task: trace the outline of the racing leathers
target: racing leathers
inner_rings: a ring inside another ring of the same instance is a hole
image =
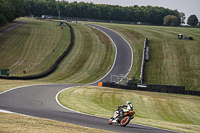
[[[118,106],[118,108],[115,112],[113,117],[110,118],[114,119],[116,118],[120,115],[121,117],[125,112],[129,111],[133,111],[133,107],[132,104],[128,104],[126,105],[122,105]],[[121,109],[125,107],[126,107],[126,109]]]

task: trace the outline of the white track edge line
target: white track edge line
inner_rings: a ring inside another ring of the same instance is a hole
[[[72,88],[73,87],[69,87],[61,90],[57,93],[55,98],[57,103],[62,107],[65,109],[78,113],[90,116],[92,116],[96,117],[109,119],[110,118],[103,117],[92,115],[87,114],[77,111],[71,109],[64,106],[59,102],[58,97],[59,93],[60,93],[65,90]],[[93,84],[99,81],[108,75],[113,68],[115,64],[117,53],[117,48],[114,42],[110,36],[106,33],[100,29],[99,29],[95,27],[91,26],[92,27],[97,29],[101,31],[107,35],[112,41],[116,49],[115,61],[114,62],[112,67],[108,73],[102,78],[94,82],[89,84],[89,85],[92,84]],[[132,56],[131,64],[130,68],[128,72],[125,76],[127,76],[131,69],[132,69],[133,57],[133,53],[132,49],[130,45],[120,34],[116,32],[111,29],[98,25],[96,25],[102,27],[106,29],[108,29],[114,32],[123,38],[124,40],[129,46],[131,50]],[[163,129],[161,128],[153,127],[149,126],[140,124],[133,123],[131,124],[139,125],[147,127],[151,127],[152,128],[164,130],[169,131],[170,131],[172,130]],[[172,132],[178,133],[176,131],[172,131]],[[77,86],[75,87],[79,87],[81,86]]]
[[[58,99],[58,95],[63,91],[74,87],[80,87],[82,86],[73,86],[73,87],[69,87],[61,90],[56,94],[55,99],[58,104],[63,108],[67,110],[71,110],[70,111],[85,115],[94,117],[101,118],[110,119],[106,117],[97,116],[84,113],[77,111],[71,109],[66,107],[60,103]],[[128,123],[130,124],[142,126],[150,128],[158,129],[161,130],[168,131],[176,133],[180,133],[175,131],[159,128],[150,126],[140,124],[132,123]]]
[[[106,29],[107,29],[111,31],[112,31],[117,34],[126,42],[129,47],[131,51],[131,64],[129,70],[124,77],[126,77],[128,75],[132,68],[133,58],[133,53],[132,49],[130,45],[124,38],[124,37],[120,35],[120,34],[113,30],[99,25],[95,25]],[[92,83],[89,84],[92,84],[96,83],[101,80],[109,74],[112,70],[115,64],[117,55],[117,49],[116,45],[110,36],[106,33],[100,29],[92,26],[91,25],[87,25],[89,26],[97,29],[101,31],[109,37],[113,43],[115,47],[116,51],[115,59],[112,67],[110,70],[105,76],[98,80]]]
[[[77,111],[70,109],[64,106],[58,101],[58,97],[59,93],[60,93],[65,90],[73,87],[69,87],[64,89],[63,89],[59,91],[56,95],[55,99],[58,104],[65,109],[78,113],[90,116],[96,117],[109,119],[109,118],[97,116],[87,114]],[[95,27],[92,28],[95,28],[105,33],[112,41],[116,49],[115,60],[111,69],[104,77],[94,82],[89,84],[89,85],[92,84],[93,84],[99,81],[109,74],[110,72],[113,68],[116,60],[117,52],[117,48],[114,42],[108,34],[101,30]],[[0,95],[13,90],[22,88],[27,87],[33,86],[44,85],[53,85],[51,84],[39,84],[37,85],[30,85],[22,86],[14,88],[11,89],[6,91],[0,92]],[[130,71],[132,67],[133,58],[133,54],[132,49],[129,43],[118,33],[108,28],[105,29],[108,29],[118,34],[119,35],[126,41],[130,48],[132,53],[132,59],[131,66],[127,74],[126,73],[126,77]],[[27,115],[18,113],[5,110],[1,110],[0,108],[0,112],[4,112],[18,114],[26,116],[34,117],[36,116]],[[144,125],[132,123],[132,124],[144,126],[158,129],[169,131],[171,131],[166,129],[158,128]],[[101,27],[105,28],[106,27],[100,26]],[[172,131],[172,132],[176,132],[174,131]],[[86,127],[89,128],[91,127]],[[97,26],[99,26],[98,24]],[[77,87],[79,87],[78,85]]]
[[[97,116],[84,113],[77,111],[71,109],[66,107],[60,103],[58,99],[58,95],[63,91],[74,87],[82,87],[80,86],[71,86],[73,87],[68,87],[61,90],[56,94],[55,99],[58,104],[63,108],[67,110],[69,110],[73,112],[80,113],[78,114],[83,114],[89,116],[97,117],[100,118],[104,118],[109,119],[109,118]]]
[[[0,91],[0,95],[10,91],[12,91],[16,89],[20,89],[21,88],[34,86],[45,85],[52,85],[50,84],[37,84],[33,85],[29,85],[21,86],[14,88],[1,92]]]
[[[103,31],[101,29],[98,29],[98,28],[91,26],[90,27],[93,27],[93,28],[100,30],[102,32],[108,36],[114,45],[115,47],[116,53],[115,53],[115,58],[113,64],[110,70],[109,70],[109,72],[100,79],[92,83],[89,83],[89,86],[90,84],[94,84],[106,77],[113,69],[114,66],[115,66],[115,63],[116,63],[116,58],[117,58],[117,55],[118,53],[117,53],[117,48],[116,45],[113,40],[108,34]],[[89,26],[89,25],[88,25]]]
[[[129,73],[132,68],[133,58],[133,53],[132,48],[128,42],[126,41],[124,37],[115,31],[111,29],[98,25],[97,26],[110,30],[114,32],[120,36],[121,36],[121,37],[128,45],[131,51],[131,63],[128,73],[123,77],[126,77]],[[110,37],[109,34],[108,36]],[[113,43],[115,44],[114,41]],[[94,28],[96,28],[95,26]],[[94,23],[94,25],[95,25],[95,24]],[[106,34],[107,34],[107,33],[106,32]],[[112,41],[113,41],[113,40],[112,39]],[[115,45],[115,47],[116,47],[116,46]],[[97,80],[97,82],[98,82],[98,81]],[[96,82],[95,81],[95,83],[96,83]]]

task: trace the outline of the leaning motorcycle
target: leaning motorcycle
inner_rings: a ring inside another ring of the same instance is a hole
[[[123,127],[127,125],[130,121],[130,120],[134,118],[133,115],[136,113],[133,111],[128,111],[120,115],[114,119],[110,118],[108,122],[109,125],[112,125],[114,123],[118,123]]]

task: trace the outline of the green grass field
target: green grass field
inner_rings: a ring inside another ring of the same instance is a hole
[[[63,61],[59,67],[56,71],[56,72],[45,78],[41,79],[38,80],[41,81],[46,81],[64,83],[77,83],[82,84],[91,83],[99,79],[105,75],[111,68],[112,67],[115,55],[115,48],[110,39],[102,32],[98,30],[88,26],[77,24],[71,24],[74,30],[75,36],[75,44],[72,50],[71,51]]]
[[[146,82],[150,84],[158,84],[181,85],[186,86],[186,89],[195,90],[200,90],[200,85],[199,81],[200,73],[200,53],[200,29],[194,28],[170,27],[152,26],[132,25],[118,24],[96,23],[114,30],[120,34],[128,41],[132,48],[134,56],[132,69],[129,75],[134,76],[138,79],[140,72],[142,54],[143,42],[145,38],[149,38],[150,54],[150,60],[147,64]],[[93,111],[90,114],[107,117],[111,117],[119,104],[124,104],[127,99],[133,101],[136,113],[136,117],[132,122],[184,132],[200,132],[199,121],[200,100],[199,97],[191,96],[158,93],[134,91],[127,91],[108,88],[91,87],[87,87],[74,88],[67,90],[60,94],[60,100],[68,107],[73,109],[72,102],[76,101],[80,102],[78,111],[89,113],[85,107],[81,106],[90,103]],[[94,82],[106,74],[110,69],[114,60],[115,50],[111,40],[105,34],[98,30],[88,26],[84,25],[70,23],[74,29],[75,37],[75,45],[72,50],[62,62],[54,73],[44,78],[40,79],[27,81],[7,80],[0,80],[0,92],[13,88],[26,85],[39,84],[74,83],[82,84]],[[59,48],[55,52],[45,63],[43,61],[52,51],[58,44],[61,40],[63,33],[59,26],[54,25],[57,22],[50,22],[24,18],[19,18],[27,23],[0,36],[0,69],[7,68],[11,68],[10,75],[22,75],[23,70],[28,68],[28,74],[38,73],[44,70],[46,66],[50,66],[68,45],[70,38],[69,28],[65,25],[64,30],[64,38]],[[16,133],[19,125],[21,131],[27,131],[24,127],[24,122],[29,118],[25,117],[20,121],[11,122],[7,125],[7,121],[3,120],[7,115],[8,121],[14,121],[11,119],[20,117],[13,114],[7,114],[1,113],[1,125],[0,129],[6,129],[2,131],[11,132],[8,126],[13,128]],[[187,32],[195,39],[191,41],[185,40],[178,40],[178,34]],[[33,128],[35,132],[41,132],[41,126],[35,124],[31,127],[26,125],[29,129]],[[65,101],[68,98],[73,99],[66,104]],[[56,125],[63,126],[59,121]],[[82,132],[95,132],[91,131],[83,130]],[[38,119],[42,123],[46,123],[42,120]],[[50,132],[49,128],[44,131]],[[51,130],[55,125],[49,127]],[[45,125],[53,125],[51,123]],[[77,97],[71,97],[75,95]]]
[[[0,65],[0,69],[7,68],[11,68],[10,74],[13,75],[21,76],[23,70],[27,68],[27,65],[30,70],[36,70],[26,73],[28,74],[32,74],[41,72],[45,67],[44,66],[50,66],[56,59],[66,48],[69,44],[70,36],[69,30],[67,26],[64,27],[64,37],[62,42],[58,48],[52,56],[50,56],[46,62],[42,62],[52,51],[56,47],[60,41],[62,37],[63,33],[60,27],[55,25],[56,22],[51,22],[25,18],[19,18],[27,23],[8,32],[0,37],[0,48],[3,52],[0,53],[0,58],[2,59]],[[67,83],[86,83],[93,82],[99,79],[103,76],[109,71],[112,66],[114,58],[115,53],[115,49],[110,39],[104,34],[100,31],[87,26],[76,24],[72,24],[75,34],[75,45],[72,50],[67,57],[59,66],[55,73],[52,74],[47,77],[42,79],[26,81],[20,80],[6,80],[0,79],[0,92],[21,86],[37,84],[44,84]],[[0,113],[0,119],[1,117],[0,126],[0,132],[62,132],[109,132],[103,130],[88,128],[45,119],[37,118],[32,118],[18,115],[14,114],[10,114]],[[42,64],[42,67],[41,66],[37,69],[40,64]]]
[[[133,25],[120,24],[104,23],[94,23],[111,29],[117,32],[123,36],[127,40],[131,46],[133,51],[133,66],[131,71],[129,75],[136,76],[137,79],[139,79],[140,69],[141,65],[143,44],[145,38],[149,38],[150,55],[150,59],[146,66],[146,77],[145,82],[149,84],[173,85],[184,86],[189,90],[195,90],[200,91],[200,53],[199,55],[200,49],[200,29],[198,28],[173,27],[157,26]],[[185,34],[187,33],[195,39],[193,40],[178,40],[178,34]]]
[[[199,53],[200,49],[199,45],[200,41],[200,28],[169,27],[133,25],[102,23],[94,23],[96,24],[104,26],[114,30],[123,36],[128,41],[132,48],[134,56],[133,57],[133,67],[129,74],[129,75],[134,76],[139,79],[144,38],[149,38],[150,54],[150,59],[147,65],[145,82],[149,84],[175,85],[184,86],[189,90],[200,90],[200,68],[200,55]],[[1,61],[0,69],[5,68],[11,68],[10,73],[12,75],[22,75],[23,70],[27,70],[29,74],[41,72],[48,66],[52,64],[67,46],[70,39],[69,34],[69,29],[66,27],[64,39],[60,46],[61,46],[44,64],[43,61],[58,44],[60,41],[63,33],[59,26],[55,26],[55,22],[32,20],[20,18],[28,23],[0,37],[1,46],[0,47],[3,51],[0,55]],[[72,24],[75,34],[75,46],[72,51],[59,67],[55,73],[43,79],[37,81],[46,81],[64,83],[81,83],[81,84],[94,82],[95,80],[100,79],[104,74],[110,70],[115,54],[113,45],[106,35],[99,31],[88,26],[77,24]],[[193,36],[194,40],[178,40],[178,33],[184,34],[189,33],[189,36]],[[48,37],[53,35],[53,38]],[[10,47],[14,47],[11,50]]]
[[[55,25],[57,22],[42,21],[33,19],[21,18],[19,19],[28,23],[15,29],[1,36],[0,41],[2,45],[0,45],[0,49],[3,51],[0,55],[1,60],[0,69],[10,68],[10,76],[14,75],[21,76],[24,70],[26,70],[28,75],[40,73],[52,65],[55,61],[66,49],[70,42],[70,32],[68,27],[64,25],[64,34],[60,27]],[[102,77],[111,69],[114,59],[115,52],[115,48],[110,39],[102,32],[98,30],[91,27],[78,24],[71,24],[74,30],[75,38],[75,44],[71,51],[59,66],[56,72],[43,79],[39,79],[38,81],[46,82],[73,83],[80,83],[82,84],[94,82]],[[56,52],[52,52],[54,48]]]
[[[18,76],[22,74],[25,69],[28,75],[30,75],[35,73],[39,73],[45,70],[53,64],[58,57],[62,54],[64,50],[68,47],[70,40],[69,28],[66,25],[64,28],[64,36],[63,41],[53,54],[49,56],[50,54],[56,47],[59,43],[62,38],[63,32],[60,27],[55,25],[55,22],[42,21],[34,19],[21,18],[19,19],[27,23],[14,29],[2,35],[1,34],[0,41],[1,45],[0,46],[1,52],[0,57],[1,59],[0,64],[0,69],[5,68],[10,68],[10,76],[16,75]],[[48,60],[44,58],[49,57]]]
[[[88,86],[83,86],[77,87],[70,88],[60,93],[58,97],[59,101],[65,106],[71,109],[88,114],[105,117],[111,117],[114,113],[118,106],[119,105],[124,105],[128,99],[133,103],[135,113],[136,111],[135,118],[131,121],[134,123],[142,124],[161,128],[168,129],[181,132],[186,132],[195,133],[200,132],[200,97],[190,96],[184,95],[180,95],[161,93],[146,92],[138,91],[127,90],[108,88],[104,87]]]

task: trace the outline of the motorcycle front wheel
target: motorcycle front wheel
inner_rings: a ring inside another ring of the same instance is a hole
[[[122,127],[126,126],[130,121],[130,116],[126,116],[121,120],[120,124]]]
[[[113,119],[109,119],[108,124],[111,125],[113,124],[113,121],[112,123]]]

